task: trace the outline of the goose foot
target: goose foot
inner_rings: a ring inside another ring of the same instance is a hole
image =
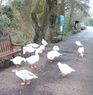
[[[79,56],[83,58],[83,55],[79,55]]]
[[[48,60],[49,63],[53,63],[53,60]]]
[[[61,73],[60,76],[62,76],[63,78],[67,75],[62,73]]]
[[[35,68],[37,68],[36,64],[34,67]]]
[[[20,67],[18,63],[16,66],[18,69]]]
[[[32,84],[31,83],[31,80],[27,80],[26,83],[28,85]]]
[[[16,67],[18,68],[23,65],[21,64],[16,64]]]
[[[25,85],[25,82],[23,82],[20,84],[21,86]]]
[[[38,67],[36,65],[31,67],[33,69]]]

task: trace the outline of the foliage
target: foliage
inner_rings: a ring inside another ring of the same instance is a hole
[[[7,15],[3,14],[5,15],[1,14],[0,17],[0,34],[4,34],[2,33],[6,31],[5,30],[9,25],[10,27],[10,22],[11,22],[9,18],[8,19]]]
[[[17,44],[22,44],[26,45],[28,41],[26,36],[19,32],[17,35],[12,36],[12,41]]]
[[[24,36],[23,38],[26,38],[27,39],[26,43],[29,39],[33,42],[33,37],[34,35],[32,27],[31,18],[31,10],[32,6],[30,5],[32,5],[32,1],[30,0],[16,0],[12,2],[12,3],[13,17],[14,15],[13,19],[17,24],[19,28],[19,30],[20,32],[18,33]],[[22,37],[21,36],[17,35],[15,35],[19,37],[18,38],[22,39]]]
[[[3,9],[0,10],[2,10],[0,14],[0,36],[3,35],[1,36],[7,35],[9,31],[7,31],[13,29],[11,28],[17,29],[18,29],[18,28],[17,24],[13,21],[13,13],[11,7],[8,5],[5,6],[1,8]],[[9,30],[9,28],[10,28],[10,29]]]
[[[2,14],[6,14],[9,19],[12,20],[13,18],[13,13],[11,7],[8,5],[7,5],[3,7],[2,10]]]
[[[61,4],[59,4],[58,5],[57,0],[9,0],[9,5],[2,7],[4,8],[0,7],[1,16],[2,15],[6,15],[5,26],[2,24],[0,24],[1,25],[2,25],[0,28],[2,28],[0,31],[1,32],[2,29],[10,28],[12,29],[13,28],[19,30],[19,32],[14,36],[13,34],[13,36],[16,40],[17,43],[23,43],[25,44],[29,42],[29,38],[31,42],[32,41],[34,40],[36,43],[39,39],[44,38],[49,36],[46,35],[50,34],[45,32],[50,32],[50,29],[60,31],[59,22],[59,17],[60,15],[64,15],[65,17],[65,24],[64,28],[66,32],[64,32],[64,35],[69,34],[72,28],[75,24],[76,19],[77,20],[79,21],[83,20],[84,16],[88,17],[88,11],[89,7],[88,6],[88,1],[90,0],[62,0]],[[1,21],[0,23],[5,23]],[[91,22],[92,20],[89,22]],[[3,28],[2,27],[3,25]],[[16,39],[17,38],[19,39]]]
[[[72,34],[72,31],[67,31],[69,32],[64,31],[66,32],[63,32],[63,36],[68,36]]]
[[[90,18],[84,23],[88,26],[93,26],[93,18]]]

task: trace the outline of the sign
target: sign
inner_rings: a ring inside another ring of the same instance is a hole
[[[60,15],[60,33],[62,33],[64,24],[64,16],[62,15]]]
[[[62,15],[60,15],[60,26],[64,26],[64,16]]]

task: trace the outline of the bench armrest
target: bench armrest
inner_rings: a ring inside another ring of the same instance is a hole
[[[23,47],[25,45],[21,44],[11,44],[14,46],[19,46]]]

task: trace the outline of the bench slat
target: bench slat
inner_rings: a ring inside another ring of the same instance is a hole
[[[23,51],[21,50],[12,50],[14,51],[9,51],[1,53],[0,54],[0,60],[4,59],[5,58],[12,57],[10,56],[15,55]]]

